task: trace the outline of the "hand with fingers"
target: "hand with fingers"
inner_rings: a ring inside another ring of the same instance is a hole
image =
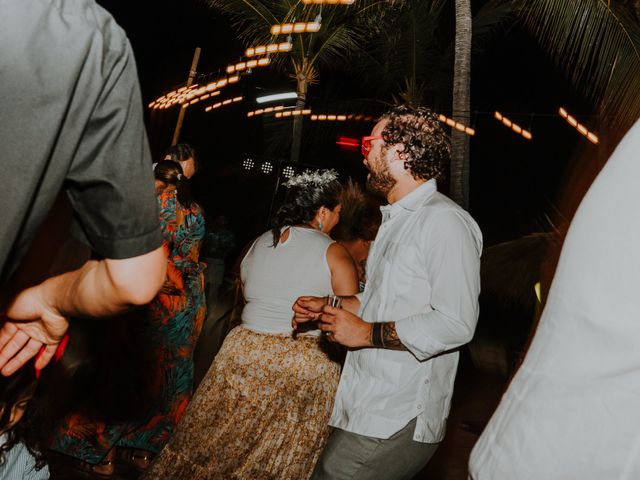
[[[292,321],[292,326],[295,331],[298,327],[298,325],[312,321],[318,320],[326,301],[325,297],[303,296],[298,298],[292,307],[294,314]]]
[[[358,348],[371,346],[371,324],[366,322],[359,317],[347,310],[326,305],[323,308],[323,312],[320,317],[321,321],[320,328],[323,332],[327,332],[327,339],[351,348]]]
[[[47,304],[39,286],[36,286],[23,291],[15,298],[7,310],[4,324],[0,330],[0,374],[7,376],[11,375],[38,353],[44,347],[42,352],[36,361],[35,368],[39,370],[45,367],[53,357],[60,342],[68,329],[68,320],[52,306]]]

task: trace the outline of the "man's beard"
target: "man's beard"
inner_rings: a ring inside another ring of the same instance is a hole
[[[383,160],[375,160],[375,168],[371,168],[367,179],[366,186],[369,191],[374,194],[378,194],[383,196],[386,198],[388,194],[396,184],[396,180],[390,175],[387,165],[385,165]]]

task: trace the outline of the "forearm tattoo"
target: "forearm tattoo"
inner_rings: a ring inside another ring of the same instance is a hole
[[[395,322],[377,322],[372,324],[371,337],[371,344],[375,347],[396,350],[407,350],[406,346],[403,345],[397,334],[396,329]]]

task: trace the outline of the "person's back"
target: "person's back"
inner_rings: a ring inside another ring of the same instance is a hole
[[[329,236],[315,229],[300,227],[290,227],[288,238],[273,248],[273,237],[270,230],[258,238],[245,257],[241,266],[241,275],[246,303],[242,316],[242,323],[244,327],[263,333],[291,333],[291,306],[297,297],[310,292],[314,295],[323,296],[332,293],[331,274],[327,261],[327,250],[333,241]]]

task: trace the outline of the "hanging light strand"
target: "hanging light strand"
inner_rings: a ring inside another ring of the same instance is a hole
[[[243,100],[243,96],[239,96],[233,98],[227,99],[223,101],[215,103],[205,108],[205,112],[209,112],[213,110],[217,109],[223,106],[226,106],[233,103],[237,103]]]
[[[441,122],[445,123],[453,128],[466,134],[470,136],[475,136],[475,131],[474,129],[441,114],[439,114],[438,118]]]
[[[513,131],[528,140],[532,140],[532,134],[528,130],[524,129],[520,126],[504,116],[500,112],[496,111],[494,113],[494,118]]]
[[[250,57],[267,54],[288,52],[292,50],[293,44],[287,41],[288,42],[274,43],[266,45],[257,46],[248,48],[245,52],[245,57]]]
[[[599,139],[597,135],[587,129],[584,125],[580,123],[561,106],[559,109],[559,114],[572,126],[580,133],[586,137],[590,141],[594,144],[599,144]]]
[[[321,26],[320,22],[316,21],[310,22],[303,22],[289,23],[274,25],[271,27],[270,31],[272,35],[276,35],[296,33],[314,33],[319,31]]]

